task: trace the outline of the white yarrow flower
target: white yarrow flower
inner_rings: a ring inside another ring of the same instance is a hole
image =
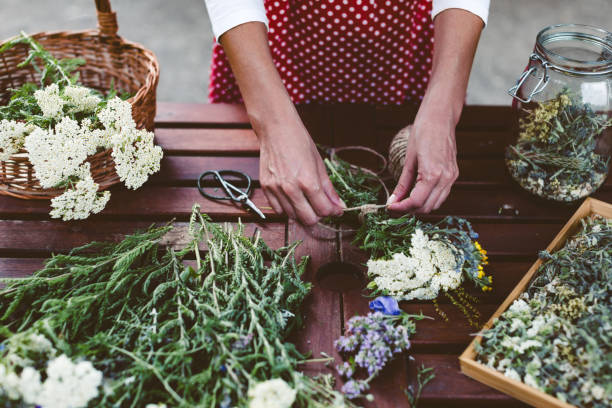
[[[136,189],[143,185],[148,179],[148,177],[156,172],[160,170],[160,164],[163,154],[161,147],[154,145],[153,140],[154,136],[152,132],[134,129],[129,131],[123,131],[113,137],[113,149],[112,156],[115,162],[115,168],[118,175],[127,188]]]
[[[34,96],[38,104],[42,111],[44,117],[53,119],[61,116],[63,112],[63,108],[65,102],[59,94],[59,88],[57,84],[53,83],[45,88],[35,91]]]
[[[107,130],[124,131],[133,129],[136,127],[132,117],[132,107],[130,103],[117,97],[115,97],[108,101],[106,107],[97,113],[99,119]]]
[[[51,204],[52,210],[50,214],[52,218],[61,218],[65,221],[70,220],[86,219],[89,215],[98,213],[104,209],[110,198],[110,191],[98,192],[99,187],[90,176],[78,181],[74,187],[68,189],[61,195],[52,199]]]
[[[43,188],[53,188],[69,178],[78,174],[82,164],[90,154],[96,150],[95,144],[86,137],[87,129],[83,129],[76,120],[65,117],[56,125],[55,130],[48,130],[37,128],[25,138],[25,148],[28,152],[29,159],[34,168],[35,175]]]
[[[278,378],[259,383],[248,391],[248,395],[250,399],[249,408],[290,408],[295,400],[297,392],[290,387],[284,380]]]
[[[80,112],[89,113],[94,112],[101,101],[99,97],[93,94],[89,88],[81,86],[69,86],[63,89],[63,94],[64,98],[69,104],[73,105],[69,112]]]
[[[395,253],[390,260],[369,260],[367,264],[369,276],[373,278],[377,288],[387,292],[392,296],[405,300],[417,299],[426,300],[437,298],[440,290],[447,291],[457,288],[463,280],[463,275],[456,259],[455,253],[449,244],[441,240],[431,239],[421,230],[417,229],[411,237],[411,247],[408,255],[403,253]]]
[[[34,126],[25,123],[3,119],[0,123],[0,161],[6,161],[13,155],[19,152],[19,150],[23,148],[26,136],[34,129]]]

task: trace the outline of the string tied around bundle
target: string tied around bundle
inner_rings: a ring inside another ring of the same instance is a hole
[[[385,203],[388,199],[390,195],[388,189],[381,176],[387,170],[387,159],[381,154],[375,150],[364,146],[345,146],[336,148],[328,148],[329,160],[334,164],[338,164],[337,159],[337,153],[349,151],[362,151],[376,156],[380,163],[380,167],[375,171],[368,168],[349,163],[348,164],[351,169],[369,174],[381,185],[385,195]],[[360,206],[351,207],[343,209],[343,213],[357,211],[359,212],[358,218],[361,223],[364,222],[366,215],[375,213],[381,209],[386,208],[386,204],[367,203]],[[355,232],[355,229],[336,228],[319,222],[318,225],[324,228],[337,232]]]

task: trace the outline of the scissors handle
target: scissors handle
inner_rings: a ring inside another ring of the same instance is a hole
[[[250,195],[252,187],[252,180],[246,173],[235,170],[209,170],[202,173],[198,179],[198,191],[205,197],[215,200],[223,200],[244,201],[240,197],[244,196],[248,197]],[[226,195],[214,195],[205,190],[206,186],[201,185],[203,180],[211,176],[224,191]],[[238,181],[242,181],[246,183],[246,189],[239,188],[225,179],[226,176],[236,177]]]

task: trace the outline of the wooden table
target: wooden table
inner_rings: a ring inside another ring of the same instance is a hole
[[[242,107],[227,105],[202,105],[161,103],[158,108],[156,140],[165,150],[161,172],[153,177],[144,187],[134,192],[121,187],[113,189],[110,203],[104,211],[84,222],[62,222],[48,218],[49,203],[44,201],[25,201],[0,196],[0,277],[26,276],[38,268],[45,257],[94,240],[117,240],[136,229],[175,218],[178,225],[167,241],[174,246],[184,240],[186,222],[194,202],[200,202],[203,211],[218,221],[235,221],[241,216],[251,230],[257,224],[269,245],[277,247],[296,240],[304,240],[298,255],[312,255],[307,278],[314,281],[315,272],[321,265],[340,258],[360,265],[367,257],[350,246],[350,239],[322,229],[310,231],[267,210],[268,222],[258,225],[252,215],[235,206],[203,199],[195,187],[195,179],[203,170],[225,168],[244,171],[258,180],[258,144]],[[433,221],[444,215],[464,216],[472,222],[482,244],[489,252],[491,261],[488,271],[494,275],[494,290],[483,296],[479,307],[485,321],[506,296],[535,259],[538,251],[546,246],[576,207],[553,204],[534,198],[514,185],[505,171],[503,149],[512,139],[513,120],[510,108],[474,106],[465,109],[457,131],[460,176],[445,204],[437,212],[424,218]],[[418,323],[411,350],[414,360],[402,359],[395,361],[372,387],[377,401],[369,406],[388,407],[409,406],[402,390],[415,381],[415,368],[422,364],[435,369],[436,379],[423,391],[420,407],[441,406],[515,407],[522,404],[459,373],[458,355],[468,344],[472,332],[461,315],[449,305],[442,305],[451,322],[425,320]],[[331,107],[307,106],[300,113],[316,141],[328,145],[369,145],[385,153],[394,133],[414,119],[414,107],[377,108],[341,105]],[[341,335],[345,322],[354,314],[367,312],[367,301],[359,290],[336,292],[319,287],[317,281],[306,307],[306,327],[294,337],[302,351],[311,350],[316,358],[323,352],[334,355],[333,341]],[[432,303],[414,303],[405,304],[405,310],[437,317]],[[612,183],[609,179],[595,196],[605,201],[612,201]],[[268,206],[263,191],[255,189],[252,199],[260,208]],[[303,368],[307,373],[330,372],[325,366],[312,364]]]

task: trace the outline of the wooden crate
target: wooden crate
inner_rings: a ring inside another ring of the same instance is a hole
[[[466,375],[472,378],[533,406],[541,408],[555,407],[562,408],[573,408],[574,406],[564,402],[544,392],[529,386],[520,381],[511,379],[505,376],[500,372],[475,361],[476,354],[474,347],[476,343],[481,341],[482,336],[477,336],[459,358],[461,371]],[[548,246],[547,250],[552,253],[561,248],[569,237],[576,233],[581,226],[580,221],[589,215],[596,214],[612,219],[612,205],[592,198],[587,198]],[[538,259],[484,326],[483,331],[490,328],[495,320],[523,293],[541,265],[543,261]]]

